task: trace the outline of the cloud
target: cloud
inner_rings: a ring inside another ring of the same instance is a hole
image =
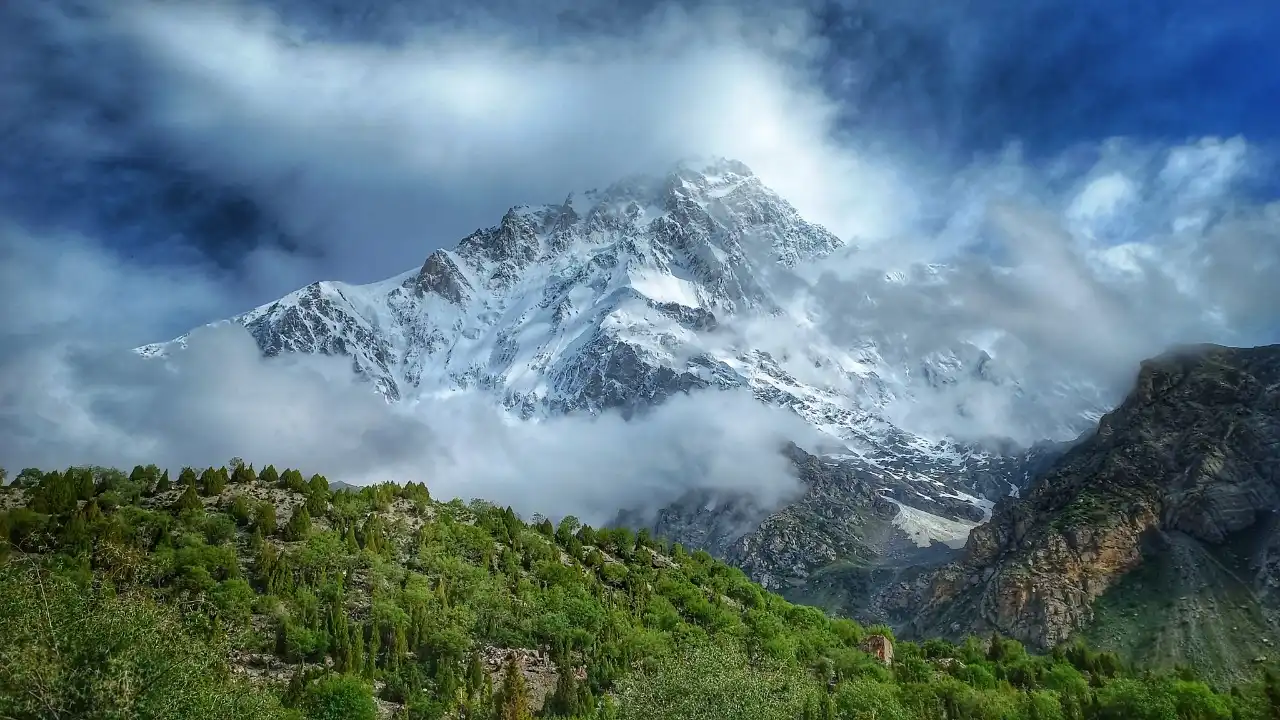
[[[117,348],[131,348],[161,333],[185,332],[191,318],[228,312],[235,303],[229,302],[223,288],[224,277],[204,264],[180,265],[139,263],[116,255],[91,238],[74,233],[38,234],[0,216],[0,286],[6,310],[0,323],[0,334],[6,341],[0,348],[0,357],[20,347],[62,344],[70,339]]]
[[[875,342],[908,372],[920,373],[920,358],[952,356],[967,344],[995,357],[982,376],[949,377],[934,389],[922,383],[906,401],[889,406],[891,418],[927,436],[970,438],[1001,436],[1028,442],[1047,436],[1070,437],[1128,390],[1139,361],[1182,343],[1260,344],[1280,340],[1280,309],[1269,286],[1280,261],[1280,203],[1251,195],[1246,188],[1267,155],[1239,138],[1207,138],[1175,147],[1155,147],[1115,140],[1096,149],[1090,163],[1074,163],[1068,158],[1033,166],[1013,151],[962,172],[952,213],[939,231],[912,233],[906,242],[837,257],[819,267],[807,301],[827,337],[839,347]]]
[[[283,2],[281,12],[241,3],[124,2],[77,14],[46,9],[31,21],[36,36],[78,61],[51,70],[31,66],[30,81],[11,80],[33,112],[22,126],[35,126],[36,112],[56,118],[56,148],[74,157],[155,156],[210,185],[231,187],[252,199],[253,210],[274,220],[241,233],[278,231],[305,253],[249,252],[245,284],[267,300],[314,276],[368,282],[413,266],[437,247],[451,245],[477,226],[488,226],[511,204],[561,201],[567,193],[607,184],[629,174],[659,170],[688,155],[717,155],[741,159],[810,217],[846,237],[881,237],[909,222],[914,195],[892,168],[851,144],[833,141],[838,108],[820,89],[813,64],[821,48],[809,14],[797,8],[656,6],[620,33],[561,30],[533,35],[510,20],[441,12],[391,44],[369,41],[397,14],[390,11],[365,32],[341,32],[342,26]],[[55,83],[69,86],[73,98],[49,90]],[[123,72],[131,79],[126,87],[112,80]],[[171,175],[156,174],[156,183],[173,183]],[[142,184],[137,193],[164,192]],[[34,41],[12,38],[25,48]]]
[[[438,498],[479,497],[552,516],[570,513],[597,524],[612,520],[620,508],[651,512],[693,490],[746,493],[768,507],[801,490],[792,468],[779,451],[787,440],[805,441],[812,434],[794,415],[758,404],[749,394],[712,392],[680,397],[628,422],[615,414],[561,417],[537,424],[511,421],[486,396],[467,394],[412,405],[388,404],[353,374],[346,358],[301,355],[264,359],[252,337],[239,325],[221,325],[192,332],[186,349],[161,360],[144,358],[117,343],[121,327],[132,320],[147,326],[155,317],[148,305],[162,297],[185,297],[171,282],[106,260],[86,240],[63,239],[47,246],[11,233],[4,240],[6,267],[23,271],[3,278],[25,319],[4,325],[0,342],[0,462],[12,468],[96,464],[125,467],[153,462],[168,467],[219,465],[236,455],[256,464],[295,467],[354,483],[425,481]],[[115,317],[110,341],[93,332],[107,320],[95,307],[128,314]],[[44,274],[32,274],[42,261],[49,263]]]

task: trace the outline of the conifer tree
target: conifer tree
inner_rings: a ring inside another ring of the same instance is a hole
[[[178,484],[181,486],[189,486],[194,488],[197,484],[197,476],[193,468],[188,466],[183,468],[180,472],[178,480]]]
[[[446,658],[437,663],[435,679],[436,690],[440,697],[445,698],[449,698],[455,696],[460,688],[454,664],[452,660]],[[394,659],[394,652],[392,656]]]
[[[78,553],[87,553],[90,549],[91,541],[87,522],[82,512],[76,511],[63,526],[60,541],[64,547],[74,550]]]
[[[279,483],[283,488],[294,492],[305,493],[306,489],[306,482],[299,471],[295,469],[287,469],[281,474]]]
[[[532,715],[529,709],[529,701],[527,687],[517,659],[515,653],[510,653],[505,663],[503,679],[496,705],[495,720],[530,720]]]
[[[474,695],[480,692],[483,688],[486,675],[484,671],[482,659],[478,651],[473,651],[469,659],[466,686],[469,694]]]
[[[329,489],[327,480],[322,476],[318,474],[314,474],[310,479],[307,485],[307,491],[308,495],[317,494],[324,496],[326,500],[328,499]]]
[[[371,514],[366,520],[359,534],[359,538],[362,542],[362,546],[372,552],[377,553],[381,552],[383,545],[383,537],[381,523],[376,515]]]
[[[305,694],[305,686],[304,667],[300,666],[292,673],[287,687],[282,697],[282,704],[286,707],[294,708],[299,706]],[[283,622],[277,625],[277,654],[283,654]]]
[[[579,520],[574,516],[568,515],[561,520],[556,530],[555,539],[562,547],[567,545],[570,539],[582,526]]]
[[[495,690],[493,684],[492,678],[486,673],[483,680],[482,688],[478,693],[473,709],[473,714],[468,716],[483,720],[487,720],[496,714],[495,697]]]
[[[254,564],[255,579],[260,587],[268,594],[278,594],[285,591],[292,585],[290,569],[286,564],[287,556],[282,556],[273,544],[265,543],[260,548]]]
[[[593,716],[596,711],[596,701],[588,683],[577,683],[578,693],[578,706],[580,715],[585,716]]]
[[[817,712],[817,716],[819,720],[836,720],[837,716],[834,700],[829,692],[822,692],[819,697]]]
[[[241,464],[232,468],[230,480],[231,484],[240,484],[251,483],[256,480],[256,476],[251,465]]]
[[[232,500],[229,507],[229,512],[238,525],[242,526],[247,526],[253,518],[251,509],[247,498],[242,494],[237,494]]]
[[[556,716],[569,717],[575,717],[584,713],[579,704],[581,698],[577,681],[572,667],[563,654],[558,653],[556,665],[558,674],[557,683],[544,711]]]
[[[326,487],[320,490],[315,489],[311,484],[307,486],[306,505],[310,513],[314,516],[323,516],[328,509],[329,497],[329,493]],[[321,477],[317,475],[316,478]]]
[[[225,487],[225,482],[220,472],[212,468],[206,468],[202,473],[199,479],[200,493],[205,496],[215,496],[221,493]]]
[[[80,468],[76,469],[69,469],[66,475],[69,479],[74,474],[77,490],[77,495],[80,500],[87,501],[93,497],[97,489],[94,482],[92,472],[85,468]]]
[[[284,532],[285,538],[292,541],[304,540],[310,531],[311,525],[311,518],[305,504],[296,507],[285,527]]]
[[[155,487],[154,492],[157,494],[165,492],[171,489],[171,484],[168,470],[166,468],[162,473]]]
[[[349,634],[348,645],[351,650],[351,663],[349,672],[355,673],[362,671],[364,662],[363,647],[364,645],[362,632],[360,624],[352,623],[349,627]]]
[[[202,509],[203,506],[197,493],[194,486],[188,485],[183,492],[171,507],[174,512],[179,514],[185,511]]]
[[[358,669],[355,665],[355,654],[352,645],[348,642],[349,638],[345,635],[340,635],[336,638],[342,639],[341,651],[337,654],[340,660],[338,669],[342,672],[352,672]]]
[[[270,486],[276,486],[280,481],[279,473],[273,465],[269,464],[263,468],[257,479],[261,482]]]
[[[373,679],[376,675],[377,670],[376,665],[377,659],[380,652],[380,636],[376,624],[371,624],[368,630],[368,642],[365,654],[365,663],[364,674],[367,679]]]
[[[275,533],[277,528],[277,522],[274,504],[268,501],[264,501],[258,504],[255,514],[254,523],[255,528],[260,531],[264,538]]]

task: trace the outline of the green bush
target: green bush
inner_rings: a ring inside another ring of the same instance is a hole
[[[361,679],[350,675],[328,675],[311,684],[307,689],[302,704],[305,716],[309,720],[377,720],[377,708],[373,699],[371,687]]]
[[[28,565],[0,567],[0,613],[5,631],[0,634],[0,718],[180,718],[193,720],[230,718],[249,720],[296,717],[280,706],[275,697],[230,678],[225,662],[225,648],[191,635],[174,608],[158,605],[144,594],[82,588],[63,577]]]

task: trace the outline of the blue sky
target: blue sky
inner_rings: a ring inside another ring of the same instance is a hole
[[[873,100],[888,105],[871,113],[901,124],[907,135],[938,135],[940,149],[956,153],[991,148],[1016,139],[1038,155],[1056,154],[1075,144],[1125,136],[1173,142],[1206,135],[1244,135],[1255,141],[1273,141],[1280,130],[1280,46],[1273,41],[1280,24],[1280,4],[1259,0],[1164,0],[1120,3],[1103,0],[976,0],[956,3],[946,12],[931,9],[944,4],[921,2],[894,3],[898,17],[880,21],[895,29],[894,41],[879,40],[881,45],[907,48],[897,60],[911,93],[891,86]],[[836,42],[830,62],[836,71],[849,60],[860,61],[865,52],[858,47],[865,34],[841,29],[857,15],[835,9],[827,31]]]

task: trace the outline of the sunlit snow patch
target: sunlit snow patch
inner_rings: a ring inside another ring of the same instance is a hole
[[[674,303],[690,307],[700,307],[701,303],[698,298],[697,289],[690,281],[668,274],[654,272],[632,273],[629,279],[632,287],[641,294],[659,303]]]
[[[900,511],[893,521],[894,525],[908,535],[918,547],[929,547],[935,540],[955,549],[963,548],[970,530],[979,524],[946,519],[911,507],[894,500],[886,498],[898,506]]]

